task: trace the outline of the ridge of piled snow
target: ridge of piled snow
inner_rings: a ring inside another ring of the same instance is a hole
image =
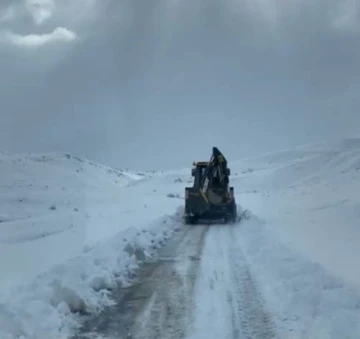
[[[5,339],[18,337],[31,338],[67,338],[78,325],[76,313],[84,314],[98,312],[106,306],[114,303],[109,297],[112,290],[120,284],[126,286],[134,271],[146,258],[151,257],[155,250],[163,246],[164,243],[177,229],[181,215],[179,211],[173,215],[166,216],[153,220],[150,224],[142,225],[138,228],[132,227],[116,235],[111,239],[94,247],[83,247],[83,253],[61,265],[57,265],[40,275],[29,284],[12,289],[1,301],[0,306],[0,337]]]

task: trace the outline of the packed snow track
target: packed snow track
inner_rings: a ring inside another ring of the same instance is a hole
[[[88,318],[74,339],[87,339],[100,338],[104,339],[141,338],[151,339],[160,338],[168,339],[185,338],[227,338],[231,339],[242,338],[275,338],[274,326],[270,315],[267,311],[247,263],[233,234],[234,228],[240,225],[204,225],[188,226],[182,225],[180,230],[159,253],[155,259],[144,263],[130,287],[120,287],[112,294],[117,304],[106,309],[99,315]]]

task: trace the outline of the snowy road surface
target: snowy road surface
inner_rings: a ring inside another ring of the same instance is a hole
[[[195,320],[187,337],[191,339],[204,338],[227,338],[231,339],[242,338],[260,338],[264,339],[275,338],[275,330],[272,318],[264,303],[263,298],[251,273],[251,269],[245,258],[241,248],[234,233],[234,228],[240,225],[215,225],[210,228],[206,238],[194,297],[194,308]]]
[[[165,338],[179,339],[222,338],[226,339],[247,338],[275,338],[275,328],[271,315],[268,311],[248,265],[234,234],[234,228],[239,225],[198,225],[192,227],[186,226],[172,239],[155,260],[144,265],[137,278],[130,288],[119,288],[115,293],[117,304],[96,317],[88,319],[77,339],[94,338],[142,338],[146,339]]]

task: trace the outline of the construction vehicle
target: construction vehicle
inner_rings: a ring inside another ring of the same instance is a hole
[[[202,220],[212,221],[221,219],[226,223],[231,222],[235,222],[237,218],[237,212],[236,203],[234,195],[234,187],[229,187],[230,168],[228,168],[226,159],[216,146],[212,150],[212,155],[209,161],[194,162],[191,174],[194,178],[193,187],[185,187],[185,224],[194,224]]]

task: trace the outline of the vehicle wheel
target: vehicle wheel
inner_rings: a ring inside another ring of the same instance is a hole
[[[233,224],[236,222],[236,216],[233,214],[229,215],[224,218],[226,224],[230,223]]]
[[[188,225],[193,225],[197,224],[197,218],[195,217],[188,216],[187,218],[186,216],[185,223]]]
[[[237,210],[236,205],[234,205],[231,216],[231,219],[233,223],[236,223],[237,215]]]

